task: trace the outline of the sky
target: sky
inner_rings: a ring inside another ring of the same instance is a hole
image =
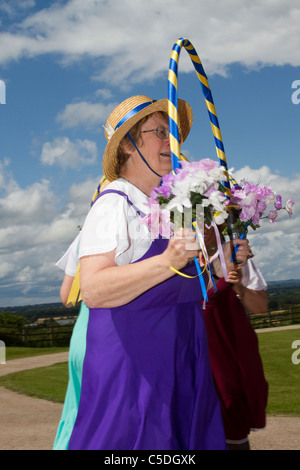
[[[206,73],[219,120],[228,168],[232,169],[237,180],[246,177],[253,182],[269,186],[285,200],[292,198],[295,202],[295,214],[290,218],[283,210],[275,224],[263,221],[260,229],[249,234],[255,262],[267,281],[299,279],[300,135],[300,4],[298,0],[188,0],[184,3],[180,0],[64,0],[55,1],[39,0],[0,0],[0,307],[59,302],[59,289],[64,273],[54,265],[75,237],[86,216],[91,198],[102,175],[102,156],[106,144],[103,127],[110,113],[118,103],[130,96],[142,94],[155,99],[168,98],[168,73],[171,50],[178,38],[187,38],[193,44]],[[214,140],[206,107],[199,81],[186,50],[182,48],[179,59],[178,97],[187,100],[193,108],[194,120],[191,132],[181,151],[193,162],[202,158],[217,159]]]

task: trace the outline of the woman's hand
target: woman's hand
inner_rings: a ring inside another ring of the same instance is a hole
[[[232,241],[228,242],[223,245],[223,253],[226,266],[227,273],[232,271],[236,271],[237,267],[240,267],[245,265],[249,257],[251,257],[251,250],[249,245],[249,241],[246,239],[235,239]],[[221,264],[219,256],[212,263],[214,270],[217,277],[222,278],[224,273]],[[234,262],[231,261],[233,253],[233,250],[236,245],[239,245],[238,249],[236,253]]]
[[[251,250],[249,245],[249,241],[246,239],[235,239],[232,241],[227,242],[223,247],[223,252],[228,273],[233,270],[236,270],[237,266],[244,266],[251,255]],[[231,261],[233,253],[233,250],[236,245],[239,245],[233,262]]]
[[[238,268],[229,272],[228,273],[228,277],[227,282],[231,284],[236,294],[241,298],[244,296],[246,288],[242,283],[242,271],[240,267],[238,267]]]
[[[237,268],[236,270],[231,270],[233,271],[228,272],[228,282],[234,285],[239,285],[237,284],[241,283],[242,277],[242,273],[241,268]]]
[[[189,228],[181,228],[176,232],[175,237],[170,240],[167,248],[161,255],[163,263],[166,263],[166,265],[171,266],[175,269],[178,270],[182,269],[187,264],[189,260],[199,256],[199,244],[196,238],[195,232]]]
[[[257,314],[266,313],[268,306],[268,297],[266,291],[262,290],[254,290],[248,288],[242,284],[242,271],[239,267],[236,269],[228,272],[228,278],[227,282],[231,284],[233,289],[245,308],[252,313]]]

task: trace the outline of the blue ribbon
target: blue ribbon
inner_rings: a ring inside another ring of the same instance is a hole
[[[139,155],[143,161],[152,172],[157,176],[161,178],[162,178],[162,176],[155,172],[150,166],[136,145],[129,133],[126,134],[129,139],[137,151]]]
[[[116,130],[130,118],[132,117],[146,107],[154,103],[151,101],[148,102],[146,102],[138,106],[127,113],[118,123],[115,127],[115,131]]]
[[[203,274],[201,271],[200,265],[198,260],[197,257],[194,257],[194,259],[197,270],[199,276],[200,284],[202,292],[203,297],[206,302],[208,299],[207,292],[203,276]]]
[[[246,236],[246,230],[248,226],[249,225],[251,224],[251,220],[247,222],[245,222],[244,229],[240,237],[240,239],[244,239]],[[234,262],[235,260],[236,254],[239,247],[239,245],[236,245],[234,248],[231,260],[231,262]]]

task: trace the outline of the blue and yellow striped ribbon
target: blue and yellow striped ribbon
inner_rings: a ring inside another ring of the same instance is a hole
[[[174,45],[171,54],[170,59],[168,79],[168,108],[169,120],[170,142],[173,170],[180,167],[180,153],[179,142],[178,119],[178,96],[177,92],[178,86],[178,69],[179,57],[182,47],[185,48],[191,59],[201,85],[210,120],[216,146],[216,150],[220,165],[224,166],[224,171],[226,178],[224,185],[226,189],[225,194],[228,199],[231,197],[230,185],[226,157],[219,124],[216,111],[208,81],[200,59],[191,42],[185,38],[179,38]]]

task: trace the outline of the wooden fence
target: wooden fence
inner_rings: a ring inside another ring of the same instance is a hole
[[[75,321],[64,325],[54,322],[45,325],[41,324],[33,325],[27,325],[17,328],[6,328],[0,327],[0,339],[3,340],[6,346],[15,346],[38,347],[62,347],[69,346],[69,344]]]
[[[285,326],[295,324],[300,324],[300,305],[295,305],[285,309],[274,311],[269,311],[265,314],[259,315],[261,314],[248,314],[249,318],[252,325],[255,329],[273,327]]]
[[[0,339],[4,342],[6,346],[46,347],[61,346],[68,347],[74,326],[75,320],[67,324],[60,324],[53,320],[44,324],[34,324],[16,328],[8,327],[0,327]],[[283,326],[294,324],[300,324],[300,305],[296,305],[284,310],[276,311],[269,311],[263,315],[259,315],[249,314],[249,319],[254,329]]]

